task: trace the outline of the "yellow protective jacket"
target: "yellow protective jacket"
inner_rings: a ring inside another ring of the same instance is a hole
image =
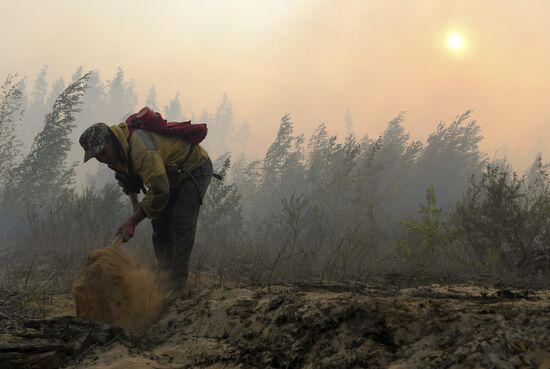
[[[192,146],[184,138],[167,136],[139,129],[134,131],[130,137],[126,123],[121,123],[110,127],[120,145],[122,160],[116,164],[116,168],[111,168],[116,171],[127,175],[140,177],[147,190],[145,197],[139,204],[148,218],[156,218],[167,204],[171,189],[178,188],[182,181],[186,176],[185,172],[189,172],[208,161],[208,152],[200,145]],[[176,173],[179,168],[184,170]]]

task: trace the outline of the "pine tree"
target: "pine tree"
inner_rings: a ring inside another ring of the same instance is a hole
[[[20,105],[20,109],[22,116],[27,111],[29,103],[29,98],[27,88],[27,82],[26,78],[23,78],[19,81],[18,86],[18,90],[20,91],[21,95],[19,99]]]
[[[235,184],[213,179],[204,198],[204,204],[201,213],[201,225],[209,230],[206,232],[213,241],[215,239],[219,241],[227,234],[239,235],[242,227],[243,220],[239,203],[241,197]],[[231,165],[231,156],[229,155],[223,159],[223,165],[216,171],[225,178]],[[219,166],[214,163],[215,167]]]
[[[97,117],[105,117],[107,112],[106,99],[106,93],[103,84],[101,80],[99,71],[93,69],[90,73],[87,85],[88,86],[83,97],[82,110],[81,116],[85,122],[87,126],[92,123],[98,121]]]
[[[57,98],[65,88],[65,83],[63,78],[59,77],[58,79],[53,82],[50,91],[49,95],[46,101],[46,105],[47,109],[51,109]]]
[[[336,140],[337,136],[329,136],[325,122],[316,128],[311,137],[308,146],[308,178],[311,182],[316,183],[321,180],[330,166],[334,154],[338,148]]]
[[[24,128],[22,131],[22,139],[26,142],[30,141],[33,135],[39,130],[40,124],[43,121],[44,117],[48,110],[46,103],[48,85],[47,76],[48,66],[44,65],[34,81],[33,91],[30,96],[29,104],[24,116],[24,123],[23,121]]]
[[[66,161],[71,145],[70,135],[74,127],[75,113],[80,111],[79,107],[86,88],[86,83],[90,76],[90,72],[84,75],[75,82],[70,84],[58,97],[54,103],[52,111],[46,115],[43,129],[35,138],[30,152],[16,169],[10,186],[13,191],[22,195],[28,201],[42,203],[56,199],[62,192],[70,187],[73,182],[74,164],[68,165]]]
[[[16,124],[21,118],[22,113],[21,108],[21,82],[17,82],[17,76],[10,73],[0,88],[0,178],[0,189],[7,177],[14,167],[17,159],[20,153],[20,143],[17,139],[16,134]]]
[[[137,96],[135,92],[133,80],[129,82],[125,80],[124,71],[120,68],[118,68],[117,72],[112,80],[109,81],[107,90],[106,99],[107,112],[105,119],[109,122],[116,122],[123,121],[126,117],[134,112],[137,101]]]
[[[262,195],[260,192],[263,178],[262,161],[256,160],[248,163],[244,160],[241,160],[232,167],[232,178],[240,191],[242,198],[240,203],[243,209],[243,213],[250,217],[258,208],[257,198]]]
[[[38,110],[43,111],[46,100],[47,89],[48,87],[47,76],[48,66],[45,65],[37,76],[34,83],[34,89],[31,98],[31,110]]]
[[[293,131],[293,124],[288,113],[281,118],[281,121],[277,135],[275,140],[268,149],[263,163],[264,179],[264,186],[270,188],[276,188],[279,186],[281,173],[283,166],[290,154],[294,140]]]
[[[246,147],[248,142],[250,138],[250,126],[246,120],[243,120],[237,127],[234,131],[231,136],[231,151],[236,154],[240,154],[242,157],[246,156],[247,149]]]
[[[411,168],[417,158],[422,146],[419,141],[409,142],[410,135],[405,130],[402,125],[404,118],[404,114],[402,111],[398,116],[390,121],[382,137],[380,149],[374,159],[374,167],[382,170],[379,175],[379,180],[380,188],[385,190],[388,193],[399,190],[398,183],[407,173]]]
[[[78,115],[75,122],[76,126],[72,136],[74,144],[73,151],[70,156],[76,160],[80,160],[81,156],[81,149],[78,143],[78,138],[83,131],[92,124],[99,122],[104,122],[108,124],[112,124],[118,121],[112,122],[107,119],[108,116],[107,111],[109,108],[106,103],[107,103],[103,84],[100,78],[99,71],[95,70],[90,72],[87,82],[87,88],[82,98],[81,111]],[[82,76],[82,72],[77,70],[73,75],[73,79],[78,75]]]
[[[460,194],[466,187],[468,179],[473,175],[480,173],[486,162],[486,155],[478,148],[481,141],[480,128],[475,120],[470,120],[471,111],[467,111],[455,119],[449,126],[440,123],[435,131],[429,135],[426,146],[422,151],[417,161],[415,173],[418,192],[429,187],[433,187],[443,207],[448,206],[453,202],[459,199]]]
[[[304,134],[294,137],[292,147],[281,169],[280,187],[281,195],[286,198],[296,193],[300,194],[306,191],[306,175],[304,145]]]
[[[150,89],[147,97],[145,101],[145,105],[155,111],[158,111],[157,94],[155,86],[153,85]]]
[[[181,121],[185,120],[182,113],[180,101],[180,94],[178,90],[175,97],[171,100],[167,106],[165,106],[165,114],[164,118],[170,121]]]
[[[228,151],[228,142],[230,141],[233,123],[233,109],[232,104],[227,95],[225,93],[221,99],[214,116],[210,128],[208,141],[211,149],[218,154]]]
[[[79,66],[75,71],[71,77],[71,83],[73,83],[77,81],[78,79],[82,77],[83,73],[83,67],[81,66]]]

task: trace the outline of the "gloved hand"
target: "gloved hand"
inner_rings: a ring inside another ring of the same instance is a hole
[[[131,221],[127,221],[122,225],[118,228],[118,230],[117,235],[121,235],[122,237],[123,242],[127,242],[128,240],[134,236],[135,232],[135,223],[134,225]]]

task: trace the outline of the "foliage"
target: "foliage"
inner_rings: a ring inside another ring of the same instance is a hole
[[[145,105],[155,111],[158,111],[157,94],[155,86],[154,85],[150,88],[149,92],[145,101]]]
[[[201,115],[199,119],[201,123],[207,123],[209,128],[209,132],[204,144],[214,156],[219,156],[228,151],[229,149],[229,141],[232,135],[234,122],[233,107],[231,102],[226,94],[224,94],[221,99],[213,116],[205,110]]]
[[[180,94],[181,93],[177,92],[174,98],[170,100],[168,105],[164,107],[165,114],[164,118],[170,121],[184,121],[185,119],[182,112],[180,100]],[[156,93],[153,89],[150,93],[154,93],[154,96],[149,96],[150,99],[153,99],[153,104],[156,97]]]
[[[539,160],[538,165],[538,179],[530,180],[524,176],[520,177],[508,167],[489,165],[479,178],[473,178],[470,186],[461,201],[457,204],[454,219],[459,239],[470,247],[475,254],[479,266],[492,272],[503,271],[517,275],[532,275],[540,271],[548,272],[548,246],[550,242],[550,188],[548,183],[546,170]]]
[[[424,142],[412,140],[405,127],[405,114],[401,113],[391,120],[379,137],[357,137],[353,132],[355,123],[349,110],[343,118],[347,135],[343,139],[331,133],[326,124],[320,124],[308,138],[295,131],[295,124],[288,113],[279,120],[277,133],[263,157],[254,160],[245,148],[250,132],[248,122],[236,123],[232,102],[224,94],[213,114],[204,109],[197,120],[209,124],[209,133],[204,145],[226,179],[222,182],[213,180],[205,197],[201,213],[194,260],[198,268],[214,270],[220,281],[230,276],[251,283],[299,281],[339,281],[362,280],[392,271],[414,275],[421,273],[432,277],[493,274],[526,277],[550,274],[548,211],[550,202],[548,168],[539,155],[525,176],[519,176],[503,163],[487,165],[487,155],[480,150],[480,128],[469,110],[456,117],[450,124],[440,123]],[[48,84],[46,67],[41,70],[31,92],[21,132],[39,131],[37,121],[46,123],[21,163],[18,157],[14,125],[27,100],[24,81],[10,80],[0,100],[0,152],[13,152],[0,165],[0,179],[10,170],[8,187],[0,190],[0,243],[11,246],[29,242],[43,250],[54,249],[82,243],[71,257],[107,242],[129,208],[122,207],[119,190],[113,187],[110,170],[102,167],[75,189],[73,160],[81,159],[81,150],[76,141],[82,129],[100,120],[113,125],[135,110],[137,99],[132,81],[127,81],[121,68],[110,81],[102,82],[98,70],[84,75],[81,67],[76,69],[67,88],[62,91],[63,79]],[[181,105],[177,94],[167,107],[168,119],[181,120]],[[145,103],[155,108],[157,97],[153,86]],[[54,101],[53,110],[43,119],[48,101]]]
[[[133,81],[126,81],[124,71],[119,67],[116,73],[112,80],[109,81],[106,93],[106,98],[105,102],[106,108],[103,116],[106,121],[111,122],[117,122],[122,121],[128,116],[134,112],[137,101],[137,96],[134,90],[135,88]]]
[[[234,269],[236,261],[234,257],[237,253],[237,249],[240,245],[243,234],[243,220],[239,203],[241,197],[235,184],[222,181],[213,178],[205,197],[201,211],[201,215],[199,219],[199,234],[201,235],[197,244],[199,253],[205,257],[212,253],[211,259],[215,265],[217,275],[222,283],[228,271]],[[221,165],[215,163],[216,172],[225,178],[231,165],[231,159],[229,155],[221,160]]]
[[[0,189],[4,183],[7,177],[13,169],[20,153],[20,143],[16,136],[16,124],[20,121],[22,113],[21,110],[21,98],[22,94],[20,88],[20,83],[16,79],[16,75],[9,75],[0,88],[0,179]]]
[[[438,190],[441,203],[448,206],[458,200],[464,187],[466,179],[479,174],[486,163],[486,155],[480,150],[479,145],[482,139],[480,128],[475,120],[470,120],[471,111],[467,111],[458,117],[448,126],[442,123],[438,125],[436,131],[429,135],[427,145],[420,153],[415,169],[414,184],[416,189],[433,187]]]
[[[65,83],[63,78],[59,77],[58,79],[53,82],[51,87],[50,90],[49,95],[46,101],[46,108],[51,110],[57,98],[63,91],[65,87]]]
[[[289,114],[285,114],[281,119],[281,121],[276,138],[268,149],[263,162],[263,182],[262,184],[264,189],[271,189],[278,188],[282,185],[283,170],[284,166],[291,169],[292,165],[286,165],[289,160],[292,156],[292,151],[293,147],[299,147],[300,142],[297,142],[297,138],[293,136],[293,124]],[[293,159],[297,158],[295,155]]]
[[[75,113],[80,111],[79,107],[83,96],[90,73],[87,73],[69,86],[59,95],[53,106],[53,110],[45,116],[43,129],[35,138],[31,150],[16,169],[9,185],[12,192],[24,195],[25,201],[35,201],[39,203],[51,201],[55,199],[63,192],[68,189],[73,182],[74,164],[68,165],[66,161],[72,143],[69,136],[74,127]]]
[[[431,187],[426,190],[426,202],[419,207],[419,218],[400,222],[406,229],[406,233],[405,238],[396,242],[397,250],[397,254],[399,258],[401,271],[407,271],[415,273],[424,272],[429,269],[436,270],[435,266],[441,264],[449,250],[453,241],[454,235],[448,223],[448,220],[442,209],[438,207],[434,188]]]
[[[242,224],[243,220],[239,203],[241,197],[235,183],[229,183],[213,178],[207,191],[201,211],[200,226],[205,232],[205,239],[209,244],[213,244],[217,242],[229,242],[226,235],[231,235],[231,239],[237,239],[242,231]],[[231,165],[231,157],[227,156],[216,172],[225,177]]]

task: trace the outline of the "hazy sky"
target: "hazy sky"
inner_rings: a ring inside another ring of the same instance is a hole
[[[0,23],[0,79],[12,71],[27,76],[31,83],[43,64],[49,65],[50,79],[63,75],[67,80],[79,64],[88,69],[99,69],[103,80],[112,77],[119,66],[135,81],[142,103],[150,86],[156,84],[160,106],[180,90],[184,111],[200,113],[204,107],[213,112],[222,93],[227,93],[233,103],[237,119],[246,118],[252,127],[257,148],[264,147],[273,139],[281,115],[290,112],[299,131],[307,134],[322,121],[334,132],[343,135],[345,110],[352,110],[356,133],[377,136],[389,120],[401,111],[406,111],[406,127],[416,139],[425,139],[441,120],[448,122],[467,109],[473,109],[485,137],[484,149],[512,156],[514,164],[524,166],[537,151],[543,151],[550,161],[550,150],[545,142],[550,133],[550,0],[491,1],[403,0],[399,1],[339,0],[195,0],[105,0],[83,1],[78,0],[16,1],[0,0],[2,19]],[[456,55],[446,47],[446,38],[451,31],[460,32],[465,40],[464,50]]]

